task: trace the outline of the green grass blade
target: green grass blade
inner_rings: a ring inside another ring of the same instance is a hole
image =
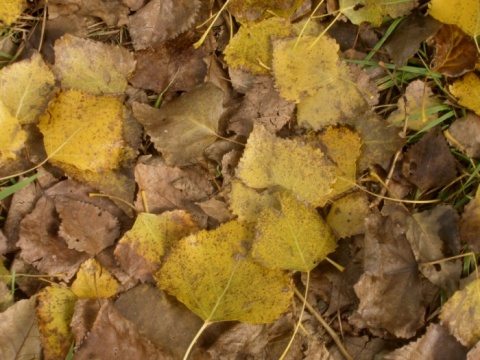
[[[0,200],[2,200],[13,194],[21,189],[39,177],[39,173],[37,173],[25,179],[0,191]]]

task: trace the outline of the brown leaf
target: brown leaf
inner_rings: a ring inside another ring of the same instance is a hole
[[[465,153],[470,157],[480,157],[480,117],[473,113],[469,112],[466,116],[458,119],[445,131],[445,135],[450,144],[459,150]]]
[[[61,220],[61,224],[59,230],[59,235],[64,238],[70,249],[74,249],[81,252],[83,251],[94,256],[113,244],[120,234],[120,227],[117,218],[110,213],[95,206],[87,203],[69,199],[64,197],[56,197],[54,200],[55,206]]]
[[[86,327],[89,331],[81,343],[77,341],[77,347],[75,353],[75,359],[84,359],[88,360],[93,358],[106,359],[122,358],[125,359],[156,359],[161,360],[169,358],[168,355],[153,345],[148,340],[141,336],[135,328],[134,324],[120,315],[111,302],[103,299],[98,299],[87,301],[80,301],[79,305],[82,303],[90,304],[97,301],[100,305],[98,313],[87,311],[83,313],[88,317],[83,323],[83,329],[78,330],[83,333]],[[75,334],[77,330],[76,325],[83,322],[75,319],[78,309],[77,303],[72,324],[72,330]],[[96,310],[90,306],[90,310]]]
[[[160,94],[168,88],[168,92],[183,91],[188,91],[203,83],[207,70],[207,66],[203,59],[206,55],[203,48],[196,49],[192,46],[196,39],[192,33],[186,33],[174,39],[166,42],[154,49],[148,49],[136,52],[136,57],[137,61],[134,75],[130,81],[135,87],[139,88],[152,90]]]
[[[432,70],[443,74],[447,76],[457,77],[475,69],[475,66],[478,60],[478,52],[473,38],[463,32],[460,28],[455,25],[443,24],[433,39],[435,47],[435,54],[432,60]]]
[[[152,0],[144,6],[133,15],[129,17],[129,29],[135,49],[139,50],[147,48],[157,48],[159,44],[166,40],[173,39],[181,33],[187,30],[193,25],[199,11],[201,3],[199,0],[188,1],[160,0]]]
[[[462,241],[466,242],[472,251],[479,252],[480,250],[480,236],[479,238],[480,230],[480,189],[478,187],[476,197],[466,206],[461,218],[460,227],[460,232]]]
[[[204,322],[190,311],[182,304],[170,297],[154,286],[144,284],[136,287],[121,295],[115,303],[115,309],[125,318],[134,324],[140,335],[151,341],[156,346],[170,353],[171,358],[179,359],[182,358],[191,341]]]
[[[364,255],[364,268],[365,272],[354,287],[356,293],[360,300],[358,312],[349,319],[355,325],[363,328],[368,327],[384,329],[398,337],[407,338],[414,336],[416,332],[423,324],[425,312],[425,306],[416,261],[404,233],[405,219],[406,215],[400,207],[395,207],[387,217],[379,214],[371,214],[366,220],[366,227]]]
[[[457,171],[456,170],[455,160],[443,135],[440,128],[436,127],[423,136],[421,140],[410,148],[407,152],[403,164],[402,171],[405,177],[423,192],[433,188],[445,186],[455,179]]]
[[[388,354],[384,358],[384,360],[415,360],[419,359],[426,360],[447,359],[452,360],[460,360],[465,359],[466,350],[443,326],[436,324],[431,324],[427,329],[426,333],[419,339],[404,346]]]
[[[22,359],[41,358],[41,350],[40,335],[38,329],[37,319],[35,311],[36,298],[33,297],[27,300],[20,300],[8,309],[0,314],[0,359]]]

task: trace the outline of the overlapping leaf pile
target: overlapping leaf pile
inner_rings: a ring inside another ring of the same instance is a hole
[[[442,74],[454,78],[448,91],[471,112],[444,131],[436,126],[449,105],[435,94],[429,81],[412,80],[385,121],[374,110],[380,99],[371,73],[345,60],[349,49],[334,28],[324,29],[309,1],[229,1],[226,10],[240,27],[232,37],[222,22],[204,43],[195,25],[209,18],[212,7],[208,1],[81,1],[74,8],[59,0],[50,0],[44,50],[31,56],[0,69],[0,175],[9,176],[49,160],[41,169],[37,184],[31,183],[13,196],[0,236],[0,253],[13,255],[0,263],[0,358],[43,357],[64,358],[73,347],[76,359],[107,358],[126,352],[130,358],[179,358],[187,352],[193,358],[242,356],[262,359],[279,358],[287,345],[294,358],[336,354],[335,346],[326,347],[318,321],[309,316],[301,318],[306,335],[297,335],[291,342],[293,283],[300,281],[295,272],[310,273],[313,300],[328,303],[327,316],[338,313],[347,341],[359,349],[378,341],[372,355],[393,347],[387,338],[419,339],[385,356],[389,359],[405,358],[424,350],[432,359],[439,354],[432,348],[448,344],[448,353],[475,356],[479,344],[478,278],[460,290],[461,260],[438,261],[461,253],[461,241],[477,252],[480,190],[461,216],[450,204],[420,210],[400,203],[416,192],[424,197],[457,181],[458,167],[448,142],[469,157],[478,157],[479,104],[478,51],[472,38],[479,32],[470,15],[480,13],[480,6],[472,0],[456,4],[457,14],[447,17],[449,2],[432,0],[428,12],[449,26],[429,22],[435,54],[429,72],[438,82]],[[381,25],[387,16],[397,18],[409,14],[419,2],[339,1],[340,11],[353,24]],[[79,36],[88,29],[83,16],[101,18],[108,26],[127,26],[134,51]],[[213,344],[204,339],[192,350],[194,343],[209,324],[223,321],[241,322],[229,328],[216,328],[220,335]],[[12,0],[0,14],[0,21],[9,26],[26,7]],[[440,292],[450,298],[422,336],[429,309],[435,308]],[[385,187],[383,203],[357,190],[359,176],[375,191]],[[404,152],[406,131],[428,132]],[[28,299],[15,302],[9,287],[14,282]],[[330,256],[345,267],[345,275],[323,261]],[[424,37],[410,54],[390,55],[397,64],[414,55]],[[366,328],[371,336],[360,340],[354,333]],[[393,42],[385,47],[390,54],[398,53]],[[470,56],[454,60],[464,47]],[[346,347],[355,359],[365,355]],[[111,198],[91,197],[98,191]],[[423,22],[413,15],[404,21]],[[53,279],[48,286],[37,278]],[[14,274],[36,275],[23,278]]]

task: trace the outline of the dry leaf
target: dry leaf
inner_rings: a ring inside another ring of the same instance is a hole
[[[474,72],[469,72],[461,79],[454,82],[449,88],[451,92],[454,96],[458,98],[458,103],[463,106],[471,110],[475,111],[476,114],[480,115],[480,95],[479,91],[480,85],[480,79]],[[480,12],[480,6],[479,9]]]
[[[375,0],[340,0],[339,5],[342,12],[352,23],[357,24],[364,22],[370,22],[372,26],[377,27],[381,25],[384,18],[388,15],[393,18],[395,18],[409,14],[417,5],[418,1],[416,0],[393,1]]]
[[[294,0],[260,0],[262,1],[254,0],[233,0],[228,4],[228,9],[237,20],[243,23],[253,22],[260,19],[265,16],[267,12],[273,13],[277,16],[288,17],[293,13],[295,9],[299,7],[301,3]]]
[[[460,233],[462,241],[466,242],[471,250],[475,252],[480,252],[480,239],[478,235],[480,232],[480,188],[478,188],[475,198],[466,206],[461,218],[460,227]]]
[[[477,0],[432,0],[429,4],[429,9],[428,13],[433,17],[442,22],[448,24],[454,24],[461,28],[464,32],[473,37],[479,35],[478,22],[478,18],[480,14],[480,5]]]
[[[444,133],[450,145],[465,153],[470,157],[480,157],[480,117],[473,113],[466,113],[468,114],[464,117],[457,119]]]
[[[79,298],[86,299],[91,299],[108,298],[116,295],[119,285],[116,280],[109,271],[101,266],[99,262],[94,259],[87,259],[81,266],[71,287],[72,292]]]
[[[348,194],[333,202],[332,206],[326,218],[326,221],[338,237],[342,238],[364,233],[365,231],[365,227],[364,222],[369,212],[368,200],[364,193],[360,192],[353,192],[355,193]]]
[[[2,129],[0,136],[0,167],[4,167],[8,161],[15,160],[20,152],[24,147],[27,135],[24,130],[22,130],[18,121],[10,112],[0,99],[0,125]]]
[[[0,26],[4,27],[8,26],[16,20],[28,6],[28,3],[23,0],[4,0],[4,1],[0,10]]]

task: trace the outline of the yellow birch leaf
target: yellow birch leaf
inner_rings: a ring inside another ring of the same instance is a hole
[[[343,238],[365,233],[365,219],[369,213],[368,201],[365,195],[360,192],[353,192],[355,193],[348,194],[333,202],[332,206],[326,218],[326,221],[339,238]]]
[[[68,34],[55,42],[55,71],[61,82],[63,88],[81,90],[97,95],[110,94],[120,94],[124,92],[128,84],[127,79],[133,72],[135,67],[135,61],[132,54],[127,50],[118,46],[114,46],[91,40],[78,38]]]
[[[28,5],[27,1],[23,0],[2,0],[2,4],[0,8],[0,25],[4,26],[8,26],[16,20],[22,14],[25,9],[27,9]]]
[[[340,6],[340,11],[353,23],[358,25],[364,22],[370,22],[372,26],[377,27],[381,25],[384,18],[388,15],[393,18],[395,18],[409,14],[418,4],[418,0],[403,0],[399,1],[385,0],[340,0],[339,4]]]
[[[269,270],[255,262],[248,253],[253,239],[253,232],[251,228],[237,221],[230,221],[211,231],[203,230],[180,240],[166,259],[163,266],[156,276],[158,286],[173,295],[206,322],[235,320],[255,324],[267,323],[278,319],[288,308],[293,293],[289,285],[289,277],[285,272],[277,270]]]
[[[461,28],[464,32],[473,37],[480,35],[480,25],[479,21],[480,15],[480,3],[476,0],[432,0],[429,4],[429,9],[428,14],[440,21],[447,24],[454,24]]]
[[[37,315],[39,320],[39,327],[43,348],[45,358],[50,359],[65,359],[73,340],[73,336],[71,332],[70,324],[74,311],[74,306],[76,299],[75,294],[69,289],[54,285],[43,289],[38,295]]]
[[[225,61],[233,68],[238,68],[259,75],[269,75],[272,58],[272,39],[280,39],[289,36],[291,31],[291,24],[287,20],[278,18],[272,18],[250,25],[243,25],[226,47],[224,52],[225,56]]]
[[[48,155],[55,153],[51,159],[54,163],[63,163],[72,165],[82,171],[103,172],[120,168],[120,164],[126,157],[133,155],[133,151],[125,144],[123,137],[123,126],[126,115],[122,100],[112,96],[103,96],[99,97],[74,90],[59,93],[50,105],[48,111],[40,118],[39,127],[44,136],[45,147]]]
[[[338,66],[337,66],[339,46],[334,40],[327,36],[322,36],[315,45],[311,47],[316,38],[312,36],[303,36],[295,48],[298,37],[274,41],[273,46],[273,59],[272,64],[275,81],[275,87],[285,99],[298,102],[302,99],[315,94],[322,87],[324,87],[338,78]]]
[[[463,345],[468,348],[473,347],[480,339],[480,279],[475,279],[461,291],[457,291],[443,306],[440,313],[440,323]]]
[[[115,251],[115,256],[124,269],[126,269],[132,277],[145,281],[149,280],[153,274],[157,272],[160,267],[161,260],[166,251],[179,239],[199,229],[189,214],[182,210],[175,210],[177,211],[165,212],[159,215],[155,214],[143,213],[139,213],[131,230],[127,231],[117,244]]]
[[[300,140],[279,139],[261,126],[255,126],[249,138],[242,158],[238,166],[238,175],[249,187],[260,189],[279,185],[295,193],[315,207],[324,205],[325,197],[332,192],[332,187],[337,178],[335,166],[328,160],[322,151]]]
[[[329,226],[320,216],[315,209],[301,202],[292,194],[286,191],[276,193],[281,205],[281,209],[265,208],[258,221],[256,229],[257,230],[255,242],[252,251],[252,257],[267,268],[308,272],[318,265],[327,255],[335,250],[336,246],[335,236]]]
[[[71,287],[72,292],[79,298],[84,299],[108,298],[116,295],[119,285],[119,284],[107,269],[103,268],[95,259],[87,259],[81,266]]]
[[[453,95],[458,98],[458,103],[461,105],[473,110],[476,114],[480,115],[480,78],[476,75],[473,72],[468,73],[460,80],[455,81],[450,87],[450,90]]]
[[[19,151],[23,149],[26,138],[26,134],[24,130],[22,130],[20,125],[15,117],[13,117],[7,107],[0,100],[0,165],[2,165],[9,160],[15,160]]]
[[[239,221],[252,223],[257,221],[263,208],[268,207],[274,207],[278,205],[278,200],[273,196],[269,190],[259,191],[248,187],[238,180],[233,180],[231,191],[228,197],[229,198],[230,208],[235,215],[237,216]]]
[[[0,72],[0,97],[13,116],[16,117],[21,125],[30,124],[35,123],[40,115],[43,114],[46,107],[51,98],[54,94],[53,89],[55,80],[53,74],[38,53],[34,53],[31,58],[13,64],[4,68]]]

